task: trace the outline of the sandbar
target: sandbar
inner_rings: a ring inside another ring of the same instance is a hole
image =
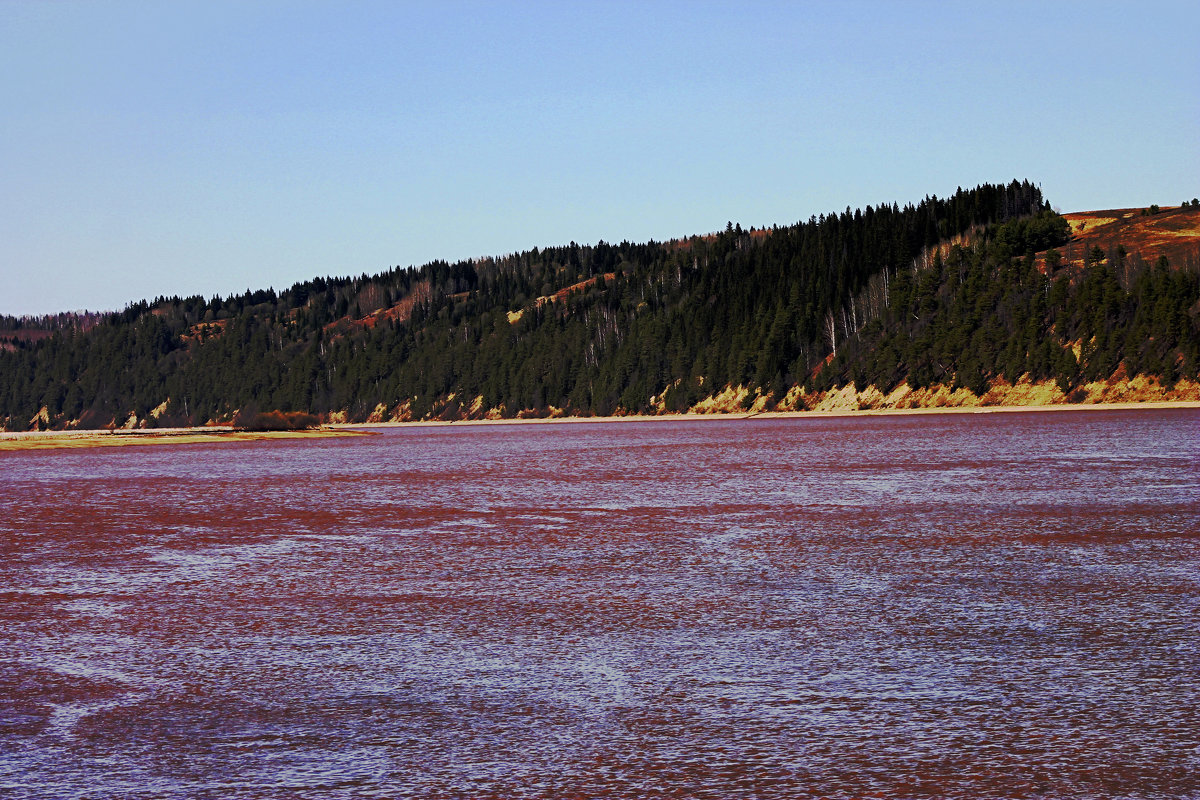
[[[246,441],[268,441],[288,439],[340,437],[360,435],[364,432],[341,427],[337,428],[324,427],[316,429],[283,431],[247,431],[224,427],[155,429],[147,430],[80,430],[25,432],[0,432],[0,451],[81,448],[140,445],[186,444]]]

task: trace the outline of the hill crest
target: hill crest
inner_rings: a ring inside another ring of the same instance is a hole
[[[374,276],[312,279],[282,291],[260,290],[226,298],[157,298],[105,316],[88,329],[61,320],[0,325],[0,417],[8,427],[189,424],[227,420],[249,407],[314,412],[328,419],[433,419],[825,407],[853,387],[854,403],[868,407],[894,402],[928,404],[996,401],[995,387],[1051,384],[1063,400],[1084,385],[1143,377],[1167,391],[1200,372],[1200,207],[1055,214],[1032,183],[1013,181],[907,205],[885,204],[810,218],[792,226],[724,231],[661,243],[553,247],[500,257],[391,270]]]

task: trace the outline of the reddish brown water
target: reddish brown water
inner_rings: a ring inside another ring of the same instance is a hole
[[[403,797],[725,798],[868,797],[1200,797],[1200,412],[1079,412],[1055,414],[408,429],[359,438],[0,454],[0,795],[7,797],[234,798]]]

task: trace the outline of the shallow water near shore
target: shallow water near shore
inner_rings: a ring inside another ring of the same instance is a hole
[[[1177,798],[1200,792],[1200,413],[1187,410],[388,429],[365,437],[0,454],[0,796],[81,798],[556,797],[1056,797]]]

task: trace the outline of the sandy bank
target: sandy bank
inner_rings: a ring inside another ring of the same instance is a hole
[[[341,437],[358,435],[362,432],[342,428],[336,429],[324,427],[312,430],[280,431],[237,431],[230,428],[206,428],[159,429],[132,431],[81,430],[34,432],[0,432],[0,451],[15,450],[77,448],[139,445],[187,444],[200,443]]]
[[[1087,404],[1074,404],[949,407],[856,410],[852,409],[715,413],[684,413],[653,415],[635,415],[600,417],[571,417],[475,420],[342,423],[330,424],[331,428],[342,430],[401,427],[445,427],[552,424],[692,421],[707,422],[783,419],[812,419],[850,417],[896,416],[949,414],[972,414],[1062,412],[1125,410],[1200,409],[1200,401],[1148,401]]]
[[[361,435],[374,428],[571,424],[585,423],[598,424],[638,422],[729,422],[782,419],[809,419],[950,414],[982,414],[1181,409],[1200,409],[1200,401],[1146,401],[1085,404],[1069,404],[869,409],[844,409],[801,411],[778,411],[577,417],[435,421],[335,423],[313,430],[253,432],[218,427],[127,431],[85,430],[30,432],[0,432],[0,451],[128,446],[346,437]]]

